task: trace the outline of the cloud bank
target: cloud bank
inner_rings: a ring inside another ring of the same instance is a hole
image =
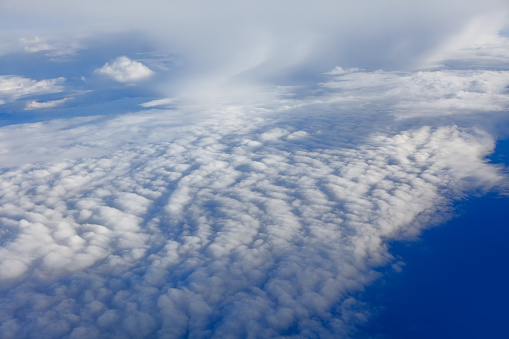
[[[350,296],[377,277],[376,267],[393,262],[385,240],[417,236],[422,228],[439,221],[451,200],[469,190],[488,189],[507,180],[499,168],[483,160],[494,148],[493,136],[468,121],[472,116],[477,123],[494,112],[507,110],[507,94],[501,90],[509,84],[506,72],[442,71],[422,73],[345,72],[323,85],[326,91],[319,97],[284,99],[262,106],[181,107],[176,111],[157,110],[106,119],[99,117],[2,127],[2,148],[25,154],[1,173],[1,219],[3,226],[0,255],[2,336],[141,337],[307,336],[355,336],[355,326],[366,321],[370,308]],[[412,94],[418,113],[422,102],[434,102],[439,110],[452,93],[466,93],[446,105],[454,124],[438,120],[417,122],[405,103]],[[496,96],[498,104],[479,114],[477,105],[471,106],[469,93]],[[9,150],[3,160],[16,160]],[[488,76],[492,85],[480,86]]]

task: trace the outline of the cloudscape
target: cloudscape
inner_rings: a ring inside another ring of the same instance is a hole
[[[362,338],[362,328],[371,323],[376,310],[357,293],[381,278],[386,267],[402,271],[405,258],[396,258],[390,250],[390,242],[417,239],[424,230],[452,218],[455,201],[492,192],[507,197],[507,168],[488,159],[499,141],[509,138],[509,5],[504,1],[328,1],[188,1],[7,1],[0,3],[0,338],[274,338]]]

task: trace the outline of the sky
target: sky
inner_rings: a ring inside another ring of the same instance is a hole
[[[406,271],[405,258],[391,251],[391,243],[416,241],[425,230],[453,218],[457,201],[489,194],[504,197],[508,194],[507,167],[489,161],[498,143],[509,138],[509,5],[504,1],[358,1],[186,1],[125,1],[3,0],[0,9],[0,338],[119,338],[330,337],[359,338],[368,335],[360,330],[373,322],[377,307],[358,294],[393,272]]]

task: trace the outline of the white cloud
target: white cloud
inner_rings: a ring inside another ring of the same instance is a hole
[[[451,93],[467,90],[476,82],[479,92],[496,94],[502,103],[508,96],[500,90],[509,80],[504,72],[457,71],[420,73],[366,72],[344,73],[319,96],[301,99],[284,97],[280,102],[255,106],[181,107],[172,111],[156,110],[110,118],[96,117],[72,119],[0,128],[0,159],[4,165],[13,166],[0,174],[0,216],[4,229],[0,252],[3,286],[9,289],[10,301],[2,302],[2,334],[60,336],[85,333],[108,336],[199,336],[219,337],[254,333],[273,338],[293,328],[302,336],[350,336],[355,325],[366,320],[368,309],[349,295],[377,278],[376,266],[394,263],[384,241],[414,236],[439,219],[443,210],[453,198],[470,189],[488,189],[506,180],[498,167],[486,163],[483,157],[493,150],[494,138],[482,129],[489,114],[462,110],[465,104],[457,100],[448,108],[458,112],[447,119],[403,122],[395,117],[412,117],[413,112],[389,110],[414,97],[418,111],[420,101],[438,101]],[[359,107],[363,91],[369,105]]]
[[[14,101],[25,96],[45,94],[62,92],[64,88],[62,85],[66,79],[62,77],[54,79],[50,79],[38,81],[20,76],[10,75],[0,76],[0,99],[5,102],[8,101]]]
[[[486,111],[502,111],[506,109],[509,80],[509,72],[505,71],[467,70],[438,70],[436,71],[402,72],[391,72],[379,71],[373,72],[359,71],[340,73],[333,71],[329,75],[336,75],[335,79],[321,85],[325,87],[343,91],[345,95],[337,99],[355,102],[370,100],[382,102],[395,113],[403,117],[418,116],[443,115],[444,111],[451,114]]]
[[[456,59],[456,62],[462,60],[481,62],[495,59],[497,63],[505,62],[503,60],[507,58],[507,46],[509,43],[509,38],[498,36],[498,31],[506,24],[507,18],[507,12],[502,11],[494,15],[482,15],[472,19],[463,30],[445,40],[442,45],[423,56],[422,65],[427,66],[443,66],[442,63]]]
[[[26,104],[25,110],[32,110],[41,109],[54,108],[63,105],[66,101],[70,100],[68,98],[64,98],[62,99],[49,101],[43,102],[33,101]]]
[[[19,42],[22,46],[24,51],[28,53],[39,53],[41,52],[50,57],[50,60],[55,61],[59,61],[70,60],[65,58],[66,57],[75,54],[79,50],[84,48],[77,42],[75,37],[70,38],[66,39],[54,39],[40,38],[38,35],[33,38],[20,38]],[[18,49],[13,46],[12,49]]]
[[[132,60],[125,56],[121,56],[116,59],[113,63],[107,63],[99,69],[96,69],[95,73],[108,76],[114,80],[119,82],[128,83],[135,82],[149,78],[154,72],[140,62]]]
[[[32,39],[27,39],[23,38],[19,41],[24,45],[25,52],[26,51],[30,53],[36,53],[42,51],[46,51],[54,49],[54,47],[53,47],[46,42],[42,40],[38,37],[36,35],[36,37]]]
[[[139,105],[145,108],[149,108],[161,106],[167,106],[175,103],[177,99],[175,98],[165,98],[161,99],[158,99],[147,102],[141,104]]]
[[[238,125],[217,130],[209,126],[195,128],[185,136],[154,144],[143,144],[102,157],[19,167],[4,172],[0,215],[12,236],[0,252],[7,282],[15,279],[17,287],[11,289],[11,295],[21,300],[28,295],[41,302],[38,307],[23,308],[14,313],[9,312],[12,303],[1,303],[8,321],[16,321],[15,314],[29,320],[33,326],[18,327],[17,335],[29,335],[36,331],[45,335],[64,335],[73,329],[85,326],[109,336],[112,327],[119,336],[180,335],[187,332],[221,337],[226,334],[257,333],[272,337],[296,324],[302,335],[326,335],[349,333],[343,318],[325,317],[326,326],[307,321],[315,314],[327,315],[337,305],[344,307],[344,316],[354,314],[345,295],[371,281],[375,276],[371,268],[391,261],[382,240],[403,234],[416,234],[423,225],[418,221],[430,215],[446,201],[443,194],[451,188],[472,184],[464,178],[477,177],[495,183],[501,178],[496,169],[484,163],[481,157],[494,145],[487,135],[471,133],[451,127],[417,129],[390,136],[374,136],[352,156],[350,148],[323,146],[308,150],[290,141],[279,144],[268,138],[260,148],[239,147],[238,139],[256,137],[256,131]],[[51,293],[34,295],[30,287],[33,282],[50,288]],[[67,327],[50,326],[57,319],[67,319]],[[14,267],[9,257],[24,261]],[[316,137],[317,130],[308,130],[309,137]],[[220,151],[236,145],[231,153]],[[72,305],[64,301],[75,299]]]
[[[42,28],[60,26],[76,35],[88,32],[133,31],[132,17],[138,18],[136,28],[144,33],[157,45],[157,49],[167,54],[178,55],[185,66],[180,68],[185,79],[179,78],[178,86],[169,78],[165,96],[173,96],[191,92],[201,85],[203,96],[215,91],[219,95],[243,84],[264,83],[287,76],[322,73],[340,64],[343,68],[359,67],[369,69],[409,69],[422,66],[424,61],[441,54],[445,46],[472,27],[472,23],[481,18],[499,29],[505,23],[499,18],[509,11],[507,1],[497,0],[471,1],[467,7],[462,1],[454,0],[446,2],[436,0],[410,4],[401,0],[392,0],[381,3],[372,0],[365,4],[350,0],[341,2],[325,0],[310,3],[306,1],[284,1],[272,2],[246,1],[232,5],[232,1],[222,1],[218,4],[197,0],[176,6],[172,3],[160,1],[148,6],[132,1],[108,1],[90,1],[70,4],[61,0],[51,0],[43,4],[33,0],[23,6],[12,0],[3,3],[6,13],[15,13],[23,19],[33,13],[45,19],[38,24]],[[469,44],[459,44],[458,49]]]

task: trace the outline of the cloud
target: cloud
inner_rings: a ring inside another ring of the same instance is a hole
[[[36,332],[49,336],[64,335],[74,329],[84,327],[104,334],[180,336],[188,331],[193,335],[222,336],[226,334],[260,333],[271,337],[296,326],[301,335],[329,335],[348,332],[348,326],[340,322],[347,317],[334,318],[328,313],[340,304],[345,314],[356,313],[348,308],[347,292],[360,288],[376,276],[371,267],[389,262],[390,258],[381,239],[403,233],[415,235],[423,225],[418,220],[427,218],[446,201],[441,191],[457,186],[466,177],[492,178],[492,184],[501,178],[495,169],[483,163],[482,157],[494,144],[482,134],[472,134],[453,128],[423,128],[389,136],[377,136],[351,154],[352,149],[327,147],[308,150],[290,141],[261,140],[263,147],[239,146],[239,139],[258,138],[256,132],[245,127],[236,131],[229,128],[213,132],[206,126],[183,137],[115,152],[108,156],[29,166],[4,172],[1,216],[11,239],[2,245],[4,283],[15,282],[9,294],[20,301],[30,295],[35,306],[20,307],[12,303],[1,303],[7,320],[19,325],[17,335],[30,335]],[[30,285],[34,282],[49,289],[47,293],[34,295]],[[16,314],[36,326],[20,327],[19,320],[7,314]],[[315,314],[322,314],[324,325],[308,321]],[[237,145],[232,153],[217,151]],[[8,258],[23,259],[15,267]],[[66,326],[56,326],[55,319],[65,322]],[[17,312],[10,312],[11,307],[19,307]],[[307,131],[315,137],[318,131]]]
[[[162,99],[158,99],[147,102],[141,104],[139,105],[145,108],[149,108],[161,106],[167,106],[173,104],[178,99],[174,98],[166,98]]]
[[[84,48],[74,37],[71,39],[55,39],[41,38],[37,36],[31,39],[22,37],[18,40],[22,46],[24,51],[28,53],[42,53],[50,58],[50,60],[60,62],[65,61],[69,61],[68,57],[75,54],[79,50]],[[15,50],[18,48],[11,48]]]
[[[107,115],[60,119],[0,127],[0,289],[0,337],[247,337],[252,336],[355,337],[357,326],[369,319],[370,307],[353,296],[380,276],[376,268],[391,265],[397,270],[404,265],[390,256],[387,241],[412,238],[447,217],[451,202],[473,191],[485,191],[508,185],[503,168],[489,163],[485,157],[492,152],[507,111],[509,76],[506,68],[507,40],[498,36],[495,46],[485,47],[483,59],[467,43],[453,49],[442,49],[442,43],[462,30],[481,7],[496,8],[496,1],[476,3],[468,10],[459,2],[427,2],[417,6],[395,1],[366,7],[353,2],[279,2],[272,4],[194,2],[172,10],[166,2],[157,8],[116,1],[87,3],[53,2],[80,28],[89,28],[90,22],[133,28],[133,13],[140,28],[150,33],[166,51],[178,52],[183,61],[180,92],[189,100],[170,101],[163,85],[161,98],[135,106],[143,110],[119,115],[107,108]],[[0,78],[1,100],[8,102],[24,97],[53,93],[62,89],[63,78],[39,81],[17,76],[4,76]],[[136,82],[154,73],[140,62],[121,57],[95,71],[120,82]],[[316,71],[327,78],[304,86],[272,86],[288,83],[289,74]],[[57,23],[48,8],[35,1],[31,7],[7,0],[7,9],[20,8]],[[441,60],[416,71],[411,68],[426,56],[455,56],[447,68]],[[28,106],[35,108],[60,104],[62,100],[30,99]],[[193,93],[210,94],[216,100],[198,101]],[[455,53],[469,58],[470,68]],[[489,69],[482,68],[486,60],[493,62]]]
[[[509,72],[505,71],[469,70],[447,70],[408,72],[388,72],[384,71],[368,72],[360,70],[338,72],[337,68],[327,74],[338,76],[332,80],[321,85],[325,88],[339,90],[346,94],[349,101],[364,101],[368,99],[379,102],[381,101],[401,116],[423,116],[442,115],[445,110],[450,114],[485,111],[502,111],[506,109],[507,89],[509,82]]]
[[[112,64],[107,63],[100,68],[95,70],[95,73],[107,76],[114,80],[119,82],[128,83],[137,82],[148,78],[154,74],[154,72],[140,62],[132,60],[125,56],[121,56],[116,59]]]
[[[300,98],[287,96],[262,106],[180,106],[174,110],[151,110],[114,117],[92,117],[1,127],[2,164],[9,167],[0,172],[0,215],[3,227],[0,252],[1,286],[9,291],[0,304],[3,336],[58,336],[87,334],[98,336],[215,336],[259,334],[270,337],[286,334],[306,336],[355,336],[355,326],[367,320],[369,309],[350,295],[378,277],[377,266],[395,263],[387,248],[386,240],[415,237],[422,229],[441,220],[451,200],[469,190],[489,189],[506,181],[499,167],[487,163],[484,157],[494,149],[494,137],[482,129],[491,113],[463,109],[471,98],[463,95],[448,108],[454,115],[436,105],[446,119],[414,120],[412,109],[399,106],[414,96],[417,112],[421,101],[436,101],[477,84],[477,92],[496,95],[502,112],[508,95],[501,90],[509,81],[503,71],[490,73],[474,71],[384,72],[346,71],[326,84],[319,95]]]
[[[0,99],[5,102],[14,101],[22,97],[45,94],[62,92],[64,88],[62,85],[66,79],[62,77],[54,79],[43,80],[39,81],[19,76],[11,75],[0,76]]]
[[[506,37],[502,37],[498,35],[499,30],[507,24],[507,12],[502,12],[492,15],[481,15],[472,19],[461,31],[445,40],[442,45],[431,51],[423,56],[422,64],[425,66],[440,66],[440,63],[450,63],[453,59],[457,63],[462,59],[471,61],[475,60],[477,63],[491,59],[495,59],[496,64],[500,64],[503,58],[503,54],[502,50],[505,49],[508,42]],[[498,49],[498,53],[492,50],[493,48]]]
[[[34,39],[27,39],[23,38],[19,41],[24,45],[25,52],[26,51],[30,53],[36,53],[42,51],[44,51],[53,50],[54,48],[46,42],[42,41],[37,35]]]
[[[245,1],[241,4],[222,0],[218,5],[198,0],[179,4],[157,1],[157,5],[146,6],[130,0],[128,5],[118,1],[102,2],[92,1],[69,4],[61,0],[53,0],[44,5],[32,0],[25,7],[12,0],[4,2],[3,7],[22,17],[37,14],[40,29],[62,25],[76,36],[84,33],[139,30],[148,36],[159,52],[177,56],[181,62],[179,77],[170,77],[162,87],[166,96],[172,97],[187,93],[195,93],[196,88],[202,87],[201,96],[215,91],[217,96],[236,88],[255,84],[262,85],[313,77],[334,67],[396,70],[421,68],[426,61],[436,63],[436,56],[449,49],[454,38],[471,29],[473,21],[490,22],[490,27],[481,36],[501,28],[508,10],[507,2],[499,0],[475,1],[464,7],[463,1],[430,1],[413,5],[401,0],[392,0],[383,4],[376,1],[316,1],[312,4],[305,1],[285,1],[271,2]],[[459,48],[468,47],[469,39],[462,39],[463,43],[455,46]],[[60,9],[57,15],[52,9],[53,5]],[[136,26],[131,22],[136,16]],[[62,23],[62,17],[69,18]]]
[[[26,104],[25,110],[45,109],[50,108],[54,108],[63,105],[66,101],[70,100],[68,98],[64,98],[64,99],[55,100],[44,102],[33,101],[31,102]]]

